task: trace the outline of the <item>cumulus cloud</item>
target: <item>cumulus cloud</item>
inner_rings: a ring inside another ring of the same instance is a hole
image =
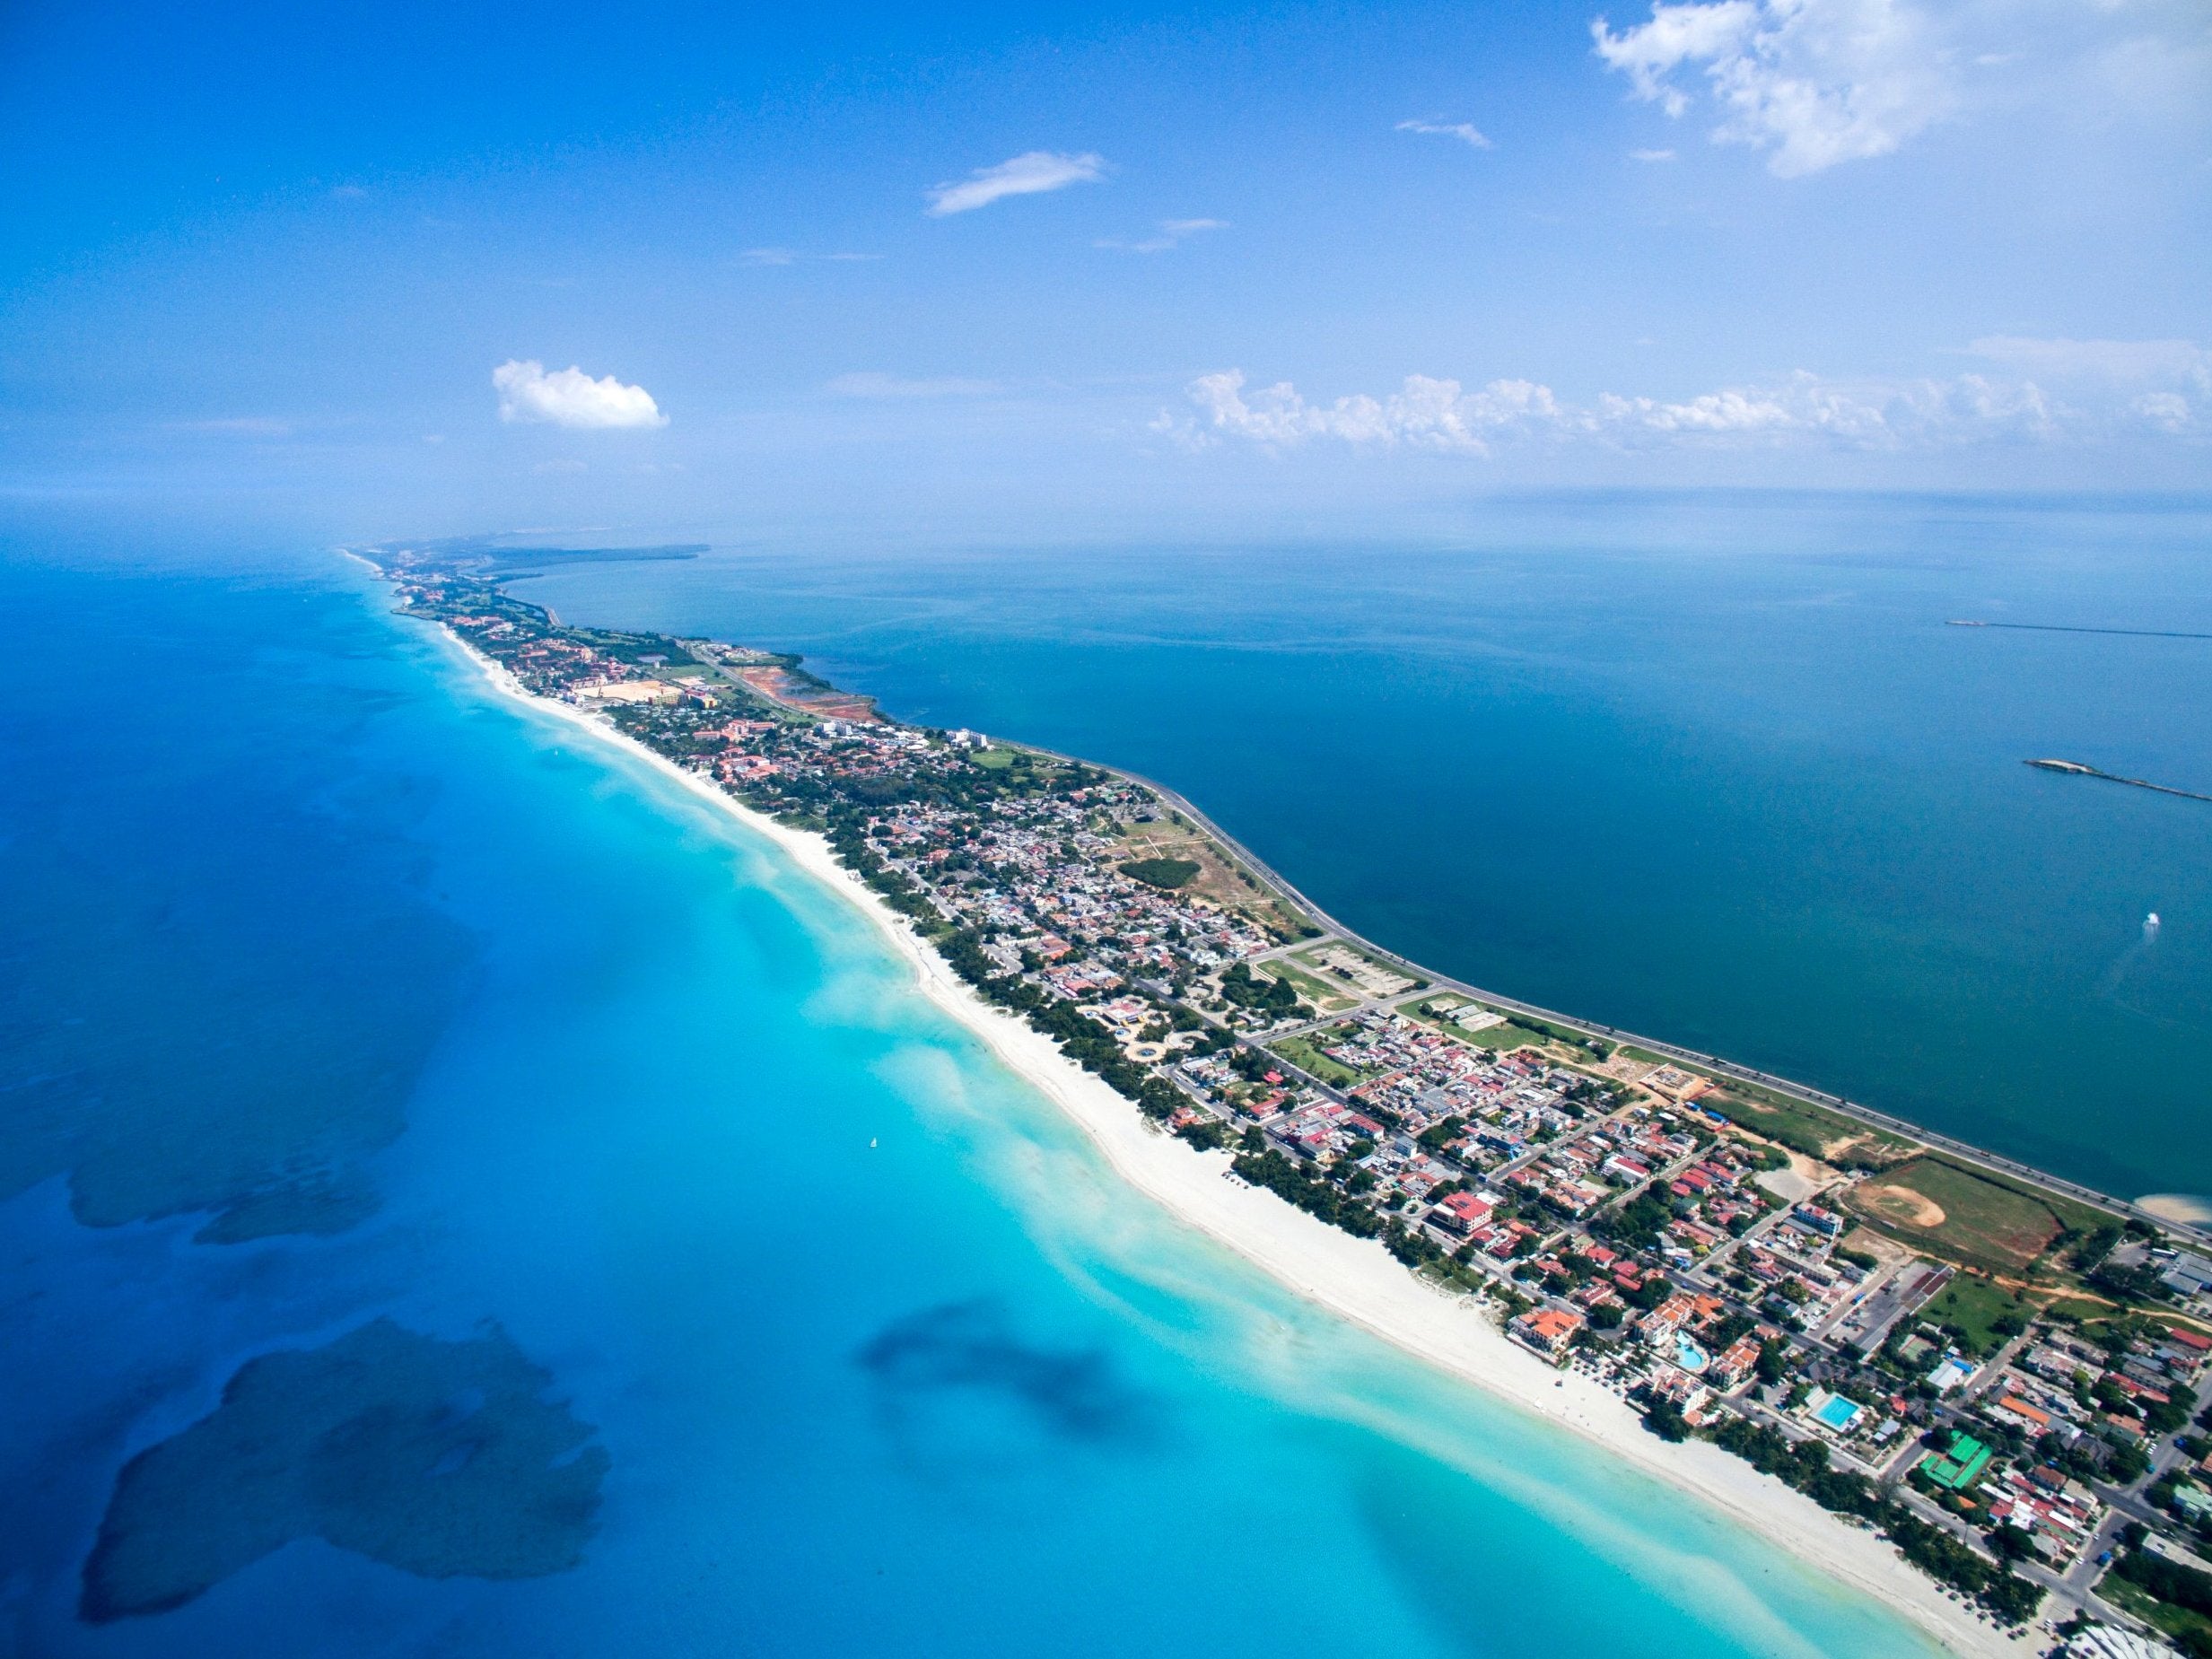
[[[1256,389],[1236,369],[1202,376],[1186,387],[1187,412],[1164,411],[1152,430],[1193,448],[1238,439],[1275,451],[1332,440],[1355,448],[1417,450],[1480,456],[1509,441],[1581,441],[1626,449],[1690,445],[1743,448],[1823,447],[1869,450],[1926,449],[1980,442],[2087,442],[2149,432],[2212,441],[2212,423],[2200,422],[2181,387],[2199,385],[2205,353],[2191,364],[2163,358],[2164,385],[2087,398],[2063,395],[2029,378],[1971,374],[1945,378],[1835,380],[1801,371],[1772,382],[1722,388],[1680,399],[1604,392],[1587,405],[1569,404],[1540,382],[1500,379],[1470,390],[1456,380],[1413,374],[1388,396],[1349,395],[1326,403],[1309,400],[1288,381]]]
[[[1454,137],[1473,148],[1487,149],[1494,147],[1491,140],[1470,123],[1444,123],[1409,119],[1398,123],[1395,130],[1432,135]]]
[[[1681,76],[1701,71],[1725,118],[1711,133],[1717,142],[1747,144],[1768,152],[1768,170],[1783,178],[1808,174],[1846,162],[1883,155],[1955,110],[1959,100],[1952,78],[1952,55],[1926,17],[1905,0],[1711,0],[1708,3],[1666,4],[1660,0],[1648,21],[1615,33],[1602,15],[1590,25],[1597,54],[1608,67],[1627,76],[1636,97],[1658,103],[1670,118],[1683,116],[1693,100]]]
[[[966,180],[939,185],[929,192],[929,215],[942,216],[979,209],[1009,196],[1055,191],[1077,183],[1097,181],[1104,177],[1107,163],[1096,153],[1072,154],[1033,150],[993,166],[975,170]]]
[[[1409,375],[1399,390],[1381,399],[1363,394],[1343,397],[1328,405],[1311,404],[1288,381],[1249,391],[1242,371],[1231,370],[1202,377],[1190,384],[1187,394],[1202,416],[1202,435],[1222,434],[1245,438],[1270,447],[1290,447],[1316,438],[1480,454],[1488,452],[1490,439],[1510,427],[1557,426],[1564,416],[1549,389],[1526,380],[1498,380],[1470,393],[1456,380]]]
[[[548,373],[539,361],[510,360],[492,371],[492,381],[499,395],[499,418],[509,423],[543,423],[574,429],[659,427],[669,423],[651,396],[641,386],[624,384],[610,374],[595,380],[575,366]]]

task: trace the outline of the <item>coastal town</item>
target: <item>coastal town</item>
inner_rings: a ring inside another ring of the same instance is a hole
[[[905,725],[771,650],[561,623],[466,548],[375,549],[407,613],[441,625],[529,694],[585,711],[755,812],[816,834],[981,997],[1046,1035],[1164,1133],[1228,1159],[1224,1174],[1382,1249],[1440,1293],[1473,1304],[1538,1361],[1602,1385],[1660,1440],[1710,1442],[1886,1544],[2026,1653],[2212,1655],[2212,1416],[2199,1404],[2212,1347],[2212,1243],[2187,1227],[1840,1107],[1458,985],[1340,929],[1168,790],[1101,767],[981,733]]]

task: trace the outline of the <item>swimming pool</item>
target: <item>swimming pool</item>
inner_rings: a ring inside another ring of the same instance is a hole
[[[1823,1403],[1814,1413],[1816,1419],[1829,1428],[1839,1432],[1848,1431],[1866,1408],[1839,1394]]]

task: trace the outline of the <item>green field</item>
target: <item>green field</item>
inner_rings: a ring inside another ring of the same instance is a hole
[[[1437,999],[1423,992],[1397,1004],[1395,1011],[1402,1016],[1429,1025],[1473,1047],[1495,1050],[1508,1050],[1523,1046],[1540,1045],[1540,1040],[1526,1030],[1508,1023],[1470,1033],[1452,1021],[1449,1011],[1442,1015],[1422,1012],[1421,1002]],[[1473,1002],[1473,999],[1453,996],[1455,1009]]]
[[[1698,1104],[1744,1129],[1805,1156],[1830,1163],[1847,1163],[1855,1157],[1876,1166],[1893,1162],[1915,1149],[1910,1143],[1839,1113],[1744,1084],[1731,1082],[1702,1097]]]
[[[1961,1347],[1974,1358],[1987,1358],[2002,1347],[2008,1336],[1993,1329],[1995,1322],[2007,1314],[2024,1317],[2033,1313],[2033,1304],[2015,1303],[2010,1291],[1985,1279],[1960,1274],[1953,1279],[1940,1294],[1922,1309],[1918,1317],[1940,1326],[1951,1327],[1960,1333]]]
[[[1258,971],[1283,979],[1323,1013],[1331,1013],[1354,1006],[1358,999],[1349,987],[1327,982],[1281,956],[1257,964]]]
[[[1346,1067],[1318,1051],[1307,1037],[1295,1036],[1279,1040],[1270,1045],[1272,1051],[1296,1066],[1325,1082],[1338,1087],[1351,1087],[1367,1080],[1367,1075]]]
[[[1118,866],[1121,872],[1139,881],[1158,888],[1174,890],[1188,885],[1200,874],[1202,867],[1195,860],[1154,857],[1123,862]]]
[[[2062,1229],[2094,1226],[2105,1218],[2087,1207],[2054,1195],[2045,1195],[1933,1156],[1925,1156],[1884,1172],[1852,1191],[1846,1202],[1878,1229],[1962,1264],[1997,1272],[2018,1273],[2031,1266]]]
[[[2107,1302],[2076,1297],[2059,1297],[2050,1302],[2045,1310],[2048,1316],[2059,1320],[2079,1322],[2101,1321],[2108,1318],[2113,1310]]]
[[[1453,1035],[1473,1046],[1497,1050],[1508,1050],[1524,1047],[1543,1047],[1542,1039],[1509,1022],[1477,1031],[1469,1031],[1440,1021]]]

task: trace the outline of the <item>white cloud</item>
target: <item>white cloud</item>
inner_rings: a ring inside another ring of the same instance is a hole
[[[1656,163],[1671,162],[1676,159],[1676,152],[1670,148],[1661,149],[1635,149],[1629,152],[1629,159],[1644,163]]]
[[[939,185],[929,192],[929,215],[942,216],[978,209],[1008,196],[1055,191],[1075,183],[1097,181],[1103,178],[1107,165],[1097,153],[1070,154],[1034,150],[993,166],[975,170],[966,181]]]
[[[2134,400],[2132,408],[2146,420],[2165,431],[2178,432],[2186,429],[2190,422],[2191,409],[2186,398],[2178,394],[2163,392],[2142,395]]]
[[[1193,218],[1159,221],[1158,234],[1134,242],[1115,239],[1100,239],[1093,244],[1099,248],[1150,254],[1171,249],[1190,236],[1228,228],[1227,222],[1208,218]]]
[[[1001,389],[997,383],[988,380],[949,377],[930,378],[906,378],[877,371],[858,371],[839,376],[828,382],[824,389],[833,396],[872,399],[905,399],[985,395]]]
[[[2185,339],[2130,341],[1990,336],[1973,341],[1968,348],[1970,354],[2050,379],[2090,379],[2113,382],[2165,381],[2191,384],[2212,395],[2212,354]]]
[[[609,375],[595,380],[575,366],[548,373],[539,361],[509,361],[493,370],[492,381],[499,395],[499,418],[509,423],[542,423],[576,429],[658,427],[669,423],[651,396],[641,386],[626,385]]]
[[[1470,394],[1456,380],[1409,375],[1399,391],[1382,400],[1364,394],[1344,397],[1327,406],[1310,404],[1287,381],[1246,393],[1244,372],[1232,370],[1199,378],[1188,389],[1189,397],[1204,417],[1203,433],[1237,436],[1273,448],[1291,447],[1315,438],[1478,454],[1488,453],[1490,438],[1511,427],[1556,425],[1563,416],[1549,389],[1524,380],[1497,380]]]
[[[1774,384],[1719,389],[1679,401],[1602,394],[1594,406],[1599,430],[1620,441],[1699,438],[1773,443],[1822,442],[1853,448],[1898,448],[1967,440],[2058,437],[2057,410],[2046,394],[2032,382],[1996,382],[1973,374],[1949,380],[1924,380],[1837,381],[1801,371]]]
[[[1883,155],[1956,109],[1958,99],[1951,79],[1952,57],[1928,20],[1906,0],[1711,0],[1704,4],[1660,2],[1648,22],[1614,33],[1602,15],[1590,25],[1596,52],[1609,67],[1628,76],[1636,97],[1659,103],[1669,117],[1682,117],[1692,100],[1677,78],[1678,72],[1700,68],[1726,118],[1711,133],[1716,142],[1745,144],[1768,152],[1768,170],[1783,178],[1811,173],[1841,162]]]
[[[2212,441],[2212,427],[2180,391],[2166,389],[2085,398],[2061,397],[2033,380],[1969,374],[1948,378],[1835,380],[1801,371],[1770,383],[1727,387],[1679,399],[1605,393],[1583,406],[1561,401],[1548,386],[1524,380],[1497,380],[1471,391],[1456,380],[1412,374],[1388,397],[1351,394],[1325,404],[1310,401],[1287,381],[1254,390],[1240,370],[1200,376],[1185,389],[1191,414],[1163,412],[1151,429],[1192,447],[1238,439],[1278,451],[1324,440],[1360,448],[1399,448],[1484,455],[1504,441],[1592,441],[1622,450],[1685,445],[1742,448],[1823,447],[1868,450],[1930,449],[1985,442],[2087,443],[2154,432]]]
[[[1398,123],[1394,130],[1431,135],[1455,137],[1473,148],[1487,149],[1494,147],[1491,140],[1470,123],[1443,123],[1408,119]]]

